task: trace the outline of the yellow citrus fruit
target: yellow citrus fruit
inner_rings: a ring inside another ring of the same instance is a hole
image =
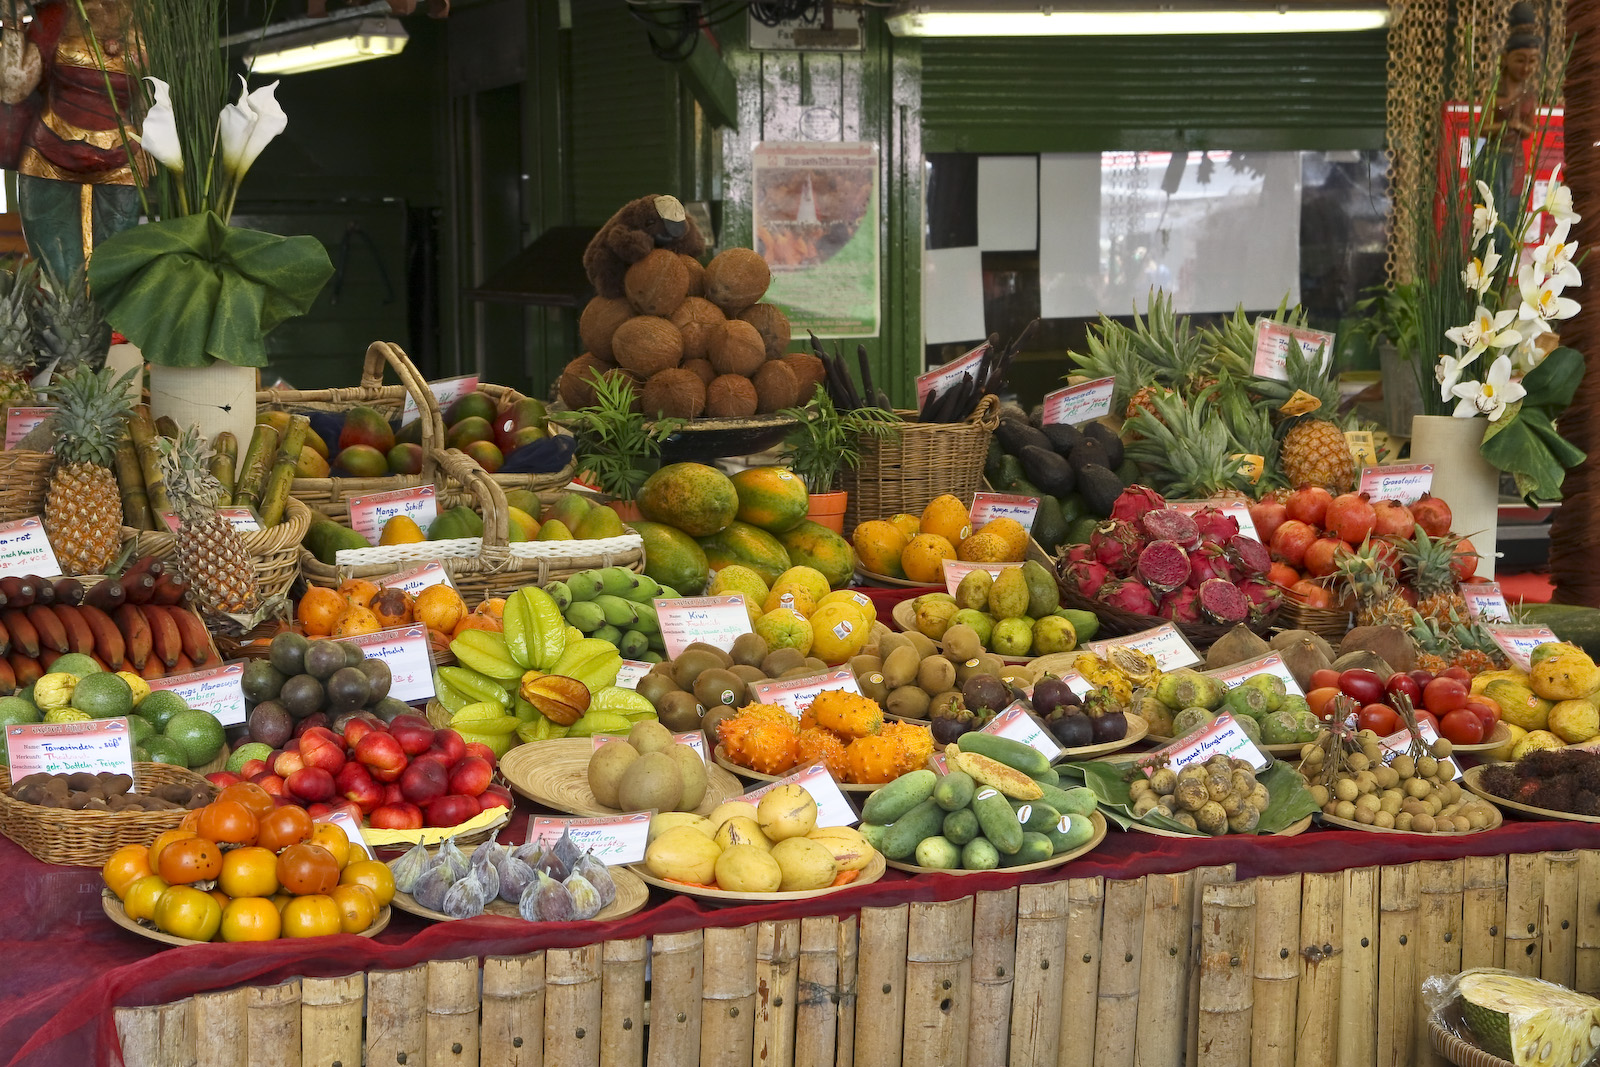
[[[763,613],[770,612],[783,608],[788,608],[809,619],[816,606],[815,600],[810,592],[804,587],[796,583],[777,585],[769,592],[762,605]]]
[[[859,654],[867,642],[871,625],[857,605],[842,601],[836,601],[817,608],[811,619],[813,638],[811,654],[831,665],[840,664]]]
[[[145,679],[136,673],[129,671],[120,671],[115,674],[129,685],[131,692],[135,709],[151,691]]]
[[[811,596],[813,603],[819,602],[829,592],[831,587],[826,576],[816,569],[808,566],[794,566],[783,572],[773,584],[772,589],[788,584],[797,584],[808,592]]]
[[[875,573],[897,578],[905,577],[901,562],[901,556],[910,539],[893,523],[882,520],[872,520],[858,525],[852,536],[852,542],[862,567]]]
[[[936,534],[922,533],[913,538],[902,555],[902,565],[907,578],[912,581],[927,584],[943,584],[944,577],[942,560],[955,560],[957,555],[952,543],[944,537]]]
[[[967,562],[987,563],[1016,562],[1009,547],[999,534],[988,532],[979,532],[963,540],[958,547],[957,552],[958,559]]]
[[[893,516],[887,521],[896,527],[908,542],[921,532],[919,517],[908,513],[900,513]]]
[[[831,603],[844,602],[854,605],[863,615],[869,627],[877,618],[875,606],[870,597],[857,590],[844,589],[831,592],[822,598],[817,604],[818,608]]]
[[[771,649],[794,648],[804,655],[809,654],[813,641],[813,630],[808,620],[797,612],[787,608],[780,608],[763,614],[754,624],[754,632],[763,638]]]
[[[958,544],[972,533],[970,516],[966,507],[956,496],[946,494],[935,498],[925,508],[920,521],[920,533],[941,536],[952,545]]]

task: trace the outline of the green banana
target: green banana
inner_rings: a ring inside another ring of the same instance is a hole
[[[451,642],[450,648],[460,664],[497,681],[516,681],[526,671],[510,658],[503,634],[477,629],[465,630]]]
[[[440,673],[441,668],[435,671],[434,682],[436,699],[449,711],[453,713],[473,702],[475,699],[463,693],[445,681]]]
[[[621,597],[608,594],[602,594],[592,601],[602,609],[606,624],[620,629],[633,627],[638,617],[636,611],[637,605]]]
[[[635,603],[648,605],[655,597],[660,596],[662,587],[653,579],[643,574],[634,576],[636,582],[631,589],[622,595]]]
[[[601,569],[598,573],[601,581],[603,594],[632,599],[632,592],[638,585],[638,575],[624,567],[613,566]]]
[[[600,571],[596,569],[589,569],[575,574],[566,579],[566,585],[574,602],[591,601],[603,591],[603,582]]]
[[[566,583],[562,581],[550,582],[542,590],[553,599],[559,610],[563,611],[570,606],[573,600],[570,590]]]
[[[467,698],[467,702],[491,701],[503,707],[510,706],[510,696],[499,682],[474,670],[459,666],[438,667],[438,673],[444,684]],[[460,709],[450,708],[455,711]]]
[[[658,613],[653,605],[648,603],[635,604],[636,620],[632,628],[647,636],[652,634],[659,633]]]
[[[635,629],[631,629],[621,634],[620,640],[616,643],[619,651],[625,659],[637,660],[648,651],[648,636]]]
[[[566,644],[565,625],[558,602],[546,591],[533,586],[520,590],[529,617],[530,631],[529,643],[535,669],[545,670],[555,662]]]
[[[592,632],[590,636],[596,639],[604,640],[614,646],[618,645],[622,639],[624,633],[616,626],[608,624]]]
[[[602,688],[594,692],[588,710],[621,714],[629,716],[643,712],[654,714],[654,706],[647,697],[633,690],[611,685]]]
[[[583,601],[572,604],[566,611],[566,618],[570,625],[587,634],[591,634],[607,624],[606,613],[601,605],[593,601]]]
[[[502,633],[511,659],[526,670],[534,667],[534,659],[530,645],[530,613],[522,590],[518,590],[507,597],[502,614]]]

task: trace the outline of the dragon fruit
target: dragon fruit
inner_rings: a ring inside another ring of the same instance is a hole
[[[1084,598],[1095,599],[1101,588],[1112,579],[1111,572],[1104,566],[1090,560],[1081,560],[1071,564],[1067,569],[1066,582]]]
[[[1175,541],[1160,540],[1149,543],[1139,554],[1136,569],[1138,577],[1155,592],[1163,594],[1183,586],[1188,580],[1191,572],[1189,560],[1182,546]]]
[[[1240,581],[1237,586],[1250,602],[1250,621],[1259,621],[1267,617],[1281,606],[1283,595],[1281,589],[1266,579],[1255,577]]]
[[[1192,548],[1200,542],[1200,531],[1194,519],[1182,511],[1169,507],[1145,513],[1138,521],[1139,528],[1151,541],[1162,540],[1173,541],[1186,548]]]
[[[1104,584],[1097,593],[1096,599],[1110,607],[1138,615],[1154,616],[1157,611],[1157,602],[1148,588],[1136,580],[1128,579],[1123,580],[1113,579]]]
[[[1118,576],[1126,576],[1131,573],[1145,544],[1144,540],[1132,522],[1113,520],[1099,526],[1090,537],[1089,546],[1094,560]]]
[[[1130,522],[1136,521],[1146,513],[1166,507],[1166,500],[1158,493],[1149,487],[1135,484],[1127,487],[1114,501],[1110,518]]]
[[[1197,595],[1202,613],[1213,621],[1226,624],[1242,622],[1249,617],[1251,602],[1235,584],[1222,579],[1209,579],[1201,584]]]
[[[1198,623],[1202,622],[1197,590],[1187,585],[1170,593],[1161,600],[1158,610],[1160,616],[1175,623]]]
[[[1089,544],[1076,544],[1067,548],[1064,557],[1068,565],[1086,561],[1091,562],[1095,559]]]
[[[1197,590],[1203,581],[1213,578],[1220,578],[1231,581],[1235,580],[1236,575],[1222,546],[1214,542],[1203,542],[1198,548],[1192,549],[1189,553],[1191,572],[1186,585]]]
[[[1240,533],[1240,527],[1237,519],[1217,508],[1207,507],[1195,513],[1192,518],[1198,528],[1200,541],[1225,543],[1232,537]]]
[[[1227,540],[1227,552],[1237,570],[1245,576],[1257,576],[1266,574],[1271,565],[1271,556],[1265,546],[1255,539],[1241,534],[1236,534]]]

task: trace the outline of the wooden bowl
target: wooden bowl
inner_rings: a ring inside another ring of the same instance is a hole
[[[565,738],[521,745],[511,750],[499,765],[500,773],[516,792],[552,810],[579,816],[600,816],[618,814],[618,810],[602,806],[595,798],[587,782],[588,762],[594,751],[592,738]],[[707,764],[707,791],[695,813],[706,816],[727,799],[741,795],[745,790],[737,778],[719,766]]]
[[[874,883],[883,877],[887,864],[881,853],[875,853],[873,858],[854,881],[843,885],[826,887],[813,890],[765,893],[737,893],[710,887],[660,879],[649,873],[642,863],[633,866],[634,872],[645,882],[656,887],[695,897],[713,904],[726,905],[801,900],[831,895]]]

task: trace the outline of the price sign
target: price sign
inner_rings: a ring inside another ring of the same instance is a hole
[[[785,784],[798,784],[808,792],[818,806],[817,826],[850,826],[859,822],[859,817],[823,763],[819,761],[789,776],[754,790],[736,799],[754,803],[777,786]]]
[[[426,626],[410,625],[373,634],[337,639],[345,643],[352,643],[361,648],[366,658],[382,660],[391,670],[391,682],[389,696],[406,703],[421,703],[435,697],[432,659]]]
[[[752,686],[758,704],[779,704],[799,719],[822,691],[837,690],[857,695],[861,692],[850,668],[844,667],[813,675],[775,681],[756,683]]]
[[[351,498],[349,506],[351,528],[375,545],[379,542],[385,524],[395,516],[405,515],[413,520],[424,535],[437,517],[436,487],[430,484]]]
[[[377,584],[386,588],[390,587],[399,588],[414,597],[429,586],[438,585],[454,587],[440,561],[434,560],[417,567],[403,571],[379,580]]]
[[[528,840],[538,842],[542,848],[552,847],[566,832],[580,849],[590,853],[598,860],[609,866],[641,862],[644,858],[651,816],[651,812],[636,812],[612,816],[576,819],[534,816],[529,821]]]
[[[1530,658],[1534,649],[1543,644],[1558,641],[1557,637],[1549,628],[1541,626],[1522,626],[1499,624],[1489,624],[1484,627],[1492,639],[1514,665],[1525,671],[1530,669]]]
[[[1485,583],[1460,583],[1459,591],[1465,603],[1469,617],[1485,622],[1501,622],[1508,623],[1512,621],[1507,602],[1497,582]]]
[[[234,507],[217,507],[216,514],[227,521],[234,530],[242,533],[247,532],[258,532],[261,528],[259,518],[249,507],[240,506]]]
[[[1065,683],[1071,691],[1081,697],[1086,696],[1095,689],[1094,685],[1075,670],[1070,670],[1058,675],[1059,679]]]
[[[1409,730],[1403,729],[1380,740],[1379,744],[1383,752],[1384,763],[1391,763],[1395,757],[1409,750],[1412,738]],[[1430,747],[1440,738],[1428,720],[1418,719],[1418,731],[1423,742]],[[1452,780],[1460,778],[1462,771],[1452,759],[1447,758],[1439,761],[1450,768]]]
[[[1017,564],[997,563],[979,563],[944,560],[942,562],[947,592],[953,595],[960,584],[961,580],[974,571],[986,571],[993,578],[998,578],[1002,571],[1009,567],[1019,566]]]
[[[345,810],[336,810],[313,818],[313,823],[323,823],[337,826],[344,831],[351,844],[361,849],[370,860],[377,857],[366,840],[360,823]]]
[[[1289,694],[1304,696],[1303,692],[1287,667],[1279,653],[1273,652],[1256,659],[1205,673],[1221,682],[1228,689],[1235,688],[1256,675],[1269,674],[1276,676],[1283,681]]]
[[[1309,359],[1320,357],[1325,370],[1333,356],[1335,334],[1304,328],[1294,327],[1268,319],[1257,319],[1253,371],[1255,375],[1282,381],[1287,380],[1286,366],[1290,343],[1297,343],[1304,358]]]
[[[652,664],[637,661],[623,660],[614,684],[620,688],[635,689],[638,683],[652,669]]]
[[[53,576],[62,573],[39,517],[30,517],[0,524],[0,577],[15,575]]]
[[[977,492],[970,513],[972,529],[976,531],[989,521],[998,518],[1012,518],[1021,524],[1025,530],[1030,531],[1040,503],[1039,498],[1020,495],[1008,495],[985,492]]]
[[[1155,755],[1166,757],[1167,763],[1176,771],[1192,763],[1203,762],[1219,754],[1249,762],[1258,771],[1268,766],[1268,759],[1251,741],[1231,715],[1225,713],[1219,715],[1202,730],[1170,743],[1156,751]],[[1144,768],[1148,774],[1154,769],[1153,761]]]
[[[1200,501],[1176,501],[1168,502],[1168,507],[1193,515],[1208,508],[1215,509],[1234,519],[1238,525],[1240,534],[1261,541],[1246,504],[1237,501],[1203,500]]]
[[[14,450],[24,437],[43,423],[54,413],[54,407],[7,407],[6,412],[5,450]]]
[[[1153,657],[1162,671],[1168,671],[1201,663],[1201,659],[1182,634],[1170,622],[1132,635],[1090,643],[1088,649],[1103,658],[1112,646],[1121,646],[1145,653]]]
[[[1107,377],[1071,386],[1046,394],[1043,403],[1042,422],[1046,424],[1063,425],[1074,425],[1110,414],[1115,384],[1115,378]]]
[[[1398,464],[1366,467],[1361,470],[1359,492],[1364,493],[1373,501],[1394,500],[1407,505],[1415,502],[1430,491],[1434,468],[1432,464],[1421,463],[1417,464]]]
[[[978,366],[988,349],[988,344],[984,343],[947,364],[917,377],[916,382],[918,408],[930,393],[937,391],[941,392],[960,381],[965,374],[977,374]]]
[[[33,773],[66,774],[82,772],[132,775],[132,741],[127,718],[117,718],[61,723],[16,724],[6,727],[6,740],[9,774],[13,782]]]
[[[441,409],[446,408],[460,397],[476,391],[479,383],[478,375],[469,375],[426,383],[429,389]],[[415,399],[407,392],[401,419],[401,426],[408,424],[418,417],[418,408]]]
[[[672,735],[674,742],[684,745],[694,750],[701,758],[703,762],[709,762],[707,752],[706,739],[703,731],[694,731],[686,733],[676,733]],[[593,735],[593,749],[597,751],[605,744],[613,742],[626,742],[627,738],[619,735]]]
[[[1055,741],[1039,720],[1019,703],[1014,702],[999,713],[983,728],[981,732],[1007,738],[1027,745],[1053,761],[1064,751]]]
[[[688,598],[657,598],[653,600],[664,645],[669,658],[676,658],[689,644],[699,641],[728,652],[739,635],[751,632],[749,615],[743,594],[732,594],[728,596]]]
[[[246,706],[241,684],[244,667],[242,662],[233,662],[222,666],[148,681],[151,690],[163,689],[177,692],[190,707],[210,712],[225,726],[242,725],[246,720]]]

